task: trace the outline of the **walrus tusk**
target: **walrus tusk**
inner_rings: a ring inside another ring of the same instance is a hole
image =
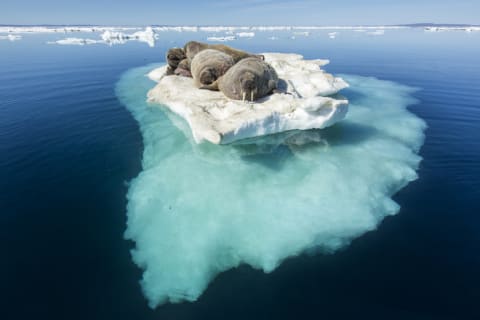
[[[251,92],[251,100],[249,101],[253,101],[254,93],[253,89]]]
[[[242,91],[242,102],[245,102],[246,96],[246,92]]]

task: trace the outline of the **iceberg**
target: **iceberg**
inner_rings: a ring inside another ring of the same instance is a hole
[[[454,27],[444,26],[440,26],[436,27],[432,26],[433,27],[425,27],[424,30],[428,32],[434,32],[453,31],[460,31],[471,32],[480,31],[480,27],[476,26]]]
[[[100,43],[104,43],[103,41],[90,39],[78,38],[74,38],[70,37],[72,38],[66,38],[51,42],[48,42],[48,44],[52,44],[69,45],[82,45],[80,46],[87,45]]]
[[[302,56],[297,54],[264,53],[265,60],[275,68],[283,86],[282,93],[274,93],[266,97],[251,103],[228,99],[222,93],[217,91],[201,90],[196,88],[192,78],[176,76],[163,76],[166,66],[148,73],[150,78],[158,82],[156,86],[148,92],[148,101],[163,105],[186,120],[190,127],[194,138],[197,143],[208,141],[215,144],[225,144],[242,139],[294,130],[320,129],[330,126],[344,118],[348,109],[348,102],[345,98],[332,96],[349,85],[341,78],[335,77],[323,71],[319,68],[327,64],[329,60],[304,60]]]
[[[223,42],[232,41],[236,40],[236,37],[234,36],[221,36],[219,37],[215,36],[211,36],[206,38],[208,39],[206,40],[210,41],[214,41]]]
[[[251,38],[255,36],[255,33],[253,32],[240,32],[236,33],[237,36],[243,38]]]
[[[144,272],[139,282],[151,308],[169,302],[196,301],[218,274],[244,264],[263,272],[273,272],[285,259],[305,253],[332,253],[347,246],[354,239],[369,231],[375,230],[385,218],[398,213],[401,207],[391,198],[395,193],[417,178],[416,170],[421,159],[418,153],[424,139],[425,122],[408,110],[407,106],[416,102],[412,97],[414,89],[393,82],[358,76],[342,76],[351,86],[343,91],[350,101],[349,111],[344,120],[331,127],[320,130],[296,131],[239,141],[230,145],[196,144],[189,135],[178,129],[185,122],[171,123],[177,117],[147,103],[145,97],[153,82],[145,75],[153,66],[131,69],[123,74],[116,87],[116,94],[138,123],[143,139],[142,171],[128,185],[127,224],[125,238],[133,241],[132,259]]]
[[[0,35],[0,40],[8,40],[12,42],[15,41],[21,40],[22,38],[22,36],[20,35],[9,34],[5,36],[4,35]]]
[[[367,34],[371,35],[380,36],[385,34],[385,30],[381,29],[380,30],[370,31],[372,32],[367,32]]]
[[[299,36],[303,36],[307,37],[311,34],[310,33],[309,31],[296,31],[292,33],[294,34],[292,35]]]
[[[132,34],[128,34],[111,29],[107,28],[100,36],[101,40],[67,37],[69,38],[61,39],[56,41],[46,42],[49,44],[72,45],[79,45],[102,44],[106,44],[110,45],[123,44],[127,43],[129,41],[134,41],[145,42],[151,47],[155,47],[155,42],[158,38],[158,36],[151,27],[147,27],[144,31],[137,31]]]
[[[171,31],[180,32],[213,32],[217,33],[222,32],[227,32],[232,34],[238,31],[239,33],[244,32],[248,33],[256,31],[285,31],[296,30],[300,31],[321,30],[344,30],[367,29],[405,29],[411,27],[405,26],[285,26],[277,26],[162,26],[150,27],[154,32],[167,32]],[[107,31],[117,32],[141,30],[141,27],[117,26],[0,26],[0,33],[80,33],[101,33]],[[480,27],[476,26],[472,26],[464,28],[440,27],[442,29],[448,28],[449,29],[472,31],[479,31]],[[438,27],[432,27],[434,30]]]
[[[113,31],[121,31],[138,30],[141,28],[135,27],[106,26],[42,26],[0,26],[0,33],[15,33],[19,34],[26,33],[30,34],[47,33],[92,33],[103,32],[108,30]]]
[[[152,27],[146,27],[145,31],[138,31],[132,34],[127,34],[120,32],[116,32],[108,30],[104,32],[101,36],[102,40],[106,43],[110,45],[119,44],[123,44],[129,41],[134,40],[147,43],[151,47],[155,47],[155,42],[158,38],[158,36],[155,32]]]

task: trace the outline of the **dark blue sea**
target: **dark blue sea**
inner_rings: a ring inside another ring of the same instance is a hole
[[[137,42],[111,46],[101,44],[73,46],[46,43],[71,35],[55,34],[27,34],[17,41],[0,40],[0,250],[0,319],[299,319],[480,319],[480,33],[455,31],[431,33],[418,29],[386,30],[382,36],[342,29],[335,39],[330,39],[325,30],[311,32],[308,36],[293,35],[288,31],[258,32],[254,38],[240,38],[227,44],[253,52],[296,52],[308,59],[326,58],[332,61],[325,68],[327,72],[387,80],[410,88],[415,102],[407,109],[426,123],[425,140],[418,154],[423,158],[417,170],[418,178],[392,196],[401,210],[337,251],[304,254],[288,259],[268,274],[244,264],[217,275],[196,302],[166,303],[151,309],[140,284],[143,271],[131,258],[136,242],[126,239],[128,194],[131,183],[141,172],[145,148],[143,130],[118,94],[118,84],[126,72],[135,68],[163,64],[167,48],[183,45],[188,40],[205,41],[210,34],[202,32],[162,32],[154,48]],[[352,87],[343,93],[354,104],[359,98]],[[176,133],[176,128],[165,120],[162,130]],[[185,145],[185,141],[175,135],[177,145]],[[159,157],[169,157],[168,148]],[[91,33],[74,36],[95,37]]]

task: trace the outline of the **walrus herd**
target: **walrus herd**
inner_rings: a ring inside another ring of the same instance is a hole
[[[226,96],[231,99],[253,101],[266,96],[276,90],[278,85],[278,76],[274,68],[265,61],[262,55],[253,54],[243,51],[221,44],[209,44],[193,41],[191,41],[185,44],[184,48],[172,48],[167,51],[166,58],[168,65],[166,75],[174,75],[188,77],[192,77],[196,86],[200,89],[204,89],[220,91]]]

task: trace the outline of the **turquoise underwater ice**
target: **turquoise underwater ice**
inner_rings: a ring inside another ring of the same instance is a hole
[[[138,122],[144,140],[143,169],[129,185],[128,196],[126,238],[134,241],[133,260],[144,271],[141,285],[151,307],[167,302],[195,301],[218,273],[245,264],[270,273],[285,259],[312,249],[332,252],[349,244],[352,239],[376,228],[386,216],[398,213],[400,208],[390,197],[417,177],[416,170],[421,160],[418,152],[424,140],[425,122],[406,109],[416,101],[412,96],[414,89],[396,83],[366,77],[343,75],[351,87],[343,92],[351,100],[347,118],[329,129],[292,132],[240,142],[232,145],[195,144],[187,125],[179,118],[160,107],[146,102],[146,93],[155,84],[144,75],[154,67],[148,66],[130,70],[124,74],[117,84],[116,94]]]

